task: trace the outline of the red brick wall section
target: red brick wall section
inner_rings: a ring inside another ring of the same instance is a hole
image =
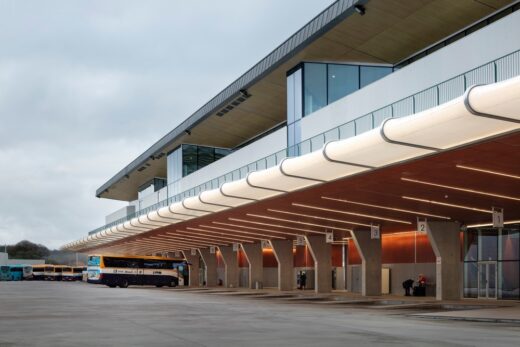
[[[417,263],[435,263],[435,255],[426,234],[410,232],[405,233],[387,234],[382,235],[382,264],[409,263],[414,263],[415,257],[415,243],[416,245]],[[348,247],[348,263],[351,265],[361,264],[361,258],[354,242],[350,240]]]

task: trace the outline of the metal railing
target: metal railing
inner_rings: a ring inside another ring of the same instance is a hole
[[[520,76],[520,49],[514,52],[480,66],[398,101],[352,120],[285,149],[279,151],[192,188],[177,194],[111,223],[89,232],[91,234],[103,230],[171,204],[196,195],[204,191],[219,188],[222,184],[244,178],[251,172],[266,169],[278,165],[284,158],[300,156],[318,150],[327,142],[356,136],[379,126],[384,119],[403,117],[420,112],[447,102],[463,95],[468,87],[477,84],[486,84],[499,82],[512,77]]]

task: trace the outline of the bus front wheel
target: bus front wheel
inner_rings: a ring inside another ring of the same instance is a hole
[[[168,285],[168,287],[176,287],[177,286],[177,282],[175,281],[171,281]]]

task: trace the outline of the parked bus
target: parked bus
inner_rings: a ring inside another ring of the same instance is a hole
[[[4,266],[0,266],[0,281],[10,281],[11,279],[10,266],[6,265],[2,265]]]
[[[11,265],[10,267],[11,279],[13,281],[17,281],[28,280],[32,279],[33,275],[33,270],[32,266],[28,265]]]
[[[59,265],[46,265],[45,267],[44,274],[45,280],[56,281],[60,281],[62,280],[63,266]]]
[[[65,281],[73,281],[74,279],[74,277],[73,268],[69,266],[63,266],[62,269],[62,280]]]
[[[33,275],[32,279],[35,280],[44,280],[45,278],[45,265],[33,265]]]
[[[175,287],[179,284],[179,266],[186,267],[186,262],[182,259],[142,256],[144,257],[129,256],[92,255],[88,257],[88,282],[103,284],[113,288],[117,286],[125,288],[131,285],[154,285],[158,287],[166,286]]]
[[[86,271],[87,268],[85,267],[73,267],[73,280],[76,281],[82,281],[83,277],[83,272]]]

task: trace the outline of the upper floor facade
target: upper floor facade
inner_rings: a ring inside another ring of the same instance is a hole
[[[296,156],[320,149],[327,141],[354,136],[379,126],[385,118],[406,116],[461,96],[469,85],[494,82],[518,74],[515,61],[519,59],[520,39],[513,33],[520,32],[520,13],[517,2],[501,1],[501,8],[484,8],[472,2],[463,2],[447,11],[435,14],[437,23],[446,23],[442,28],[418,20],[439,7],[439,1],[413,2],[413,10],[396,7],[401,2],[372,0],[368,1],[339,1],[335,3],[274,51],[267,59],[289,42],[299,39],[303,48],[292,42],[294,52],[286,51],[286,61],[278,62],[271,58],[273,65],[240,89],[216,106],[198,121],[191,117],[96,191],[98,196],[128,201],[130,206],[107,217],[107,224],[151,210],[244,177],[250,172],[275,166],[288,156]],[[241,79],[254,71],[258,64],[229,87],[239,88]],[[398,17],[399,9],[409,16]],[[389,47],[388,39],[391,32],[393,41]],[[214,99],[201,109],[207,109]],[[421,38],[411,37],[413,33]]]

